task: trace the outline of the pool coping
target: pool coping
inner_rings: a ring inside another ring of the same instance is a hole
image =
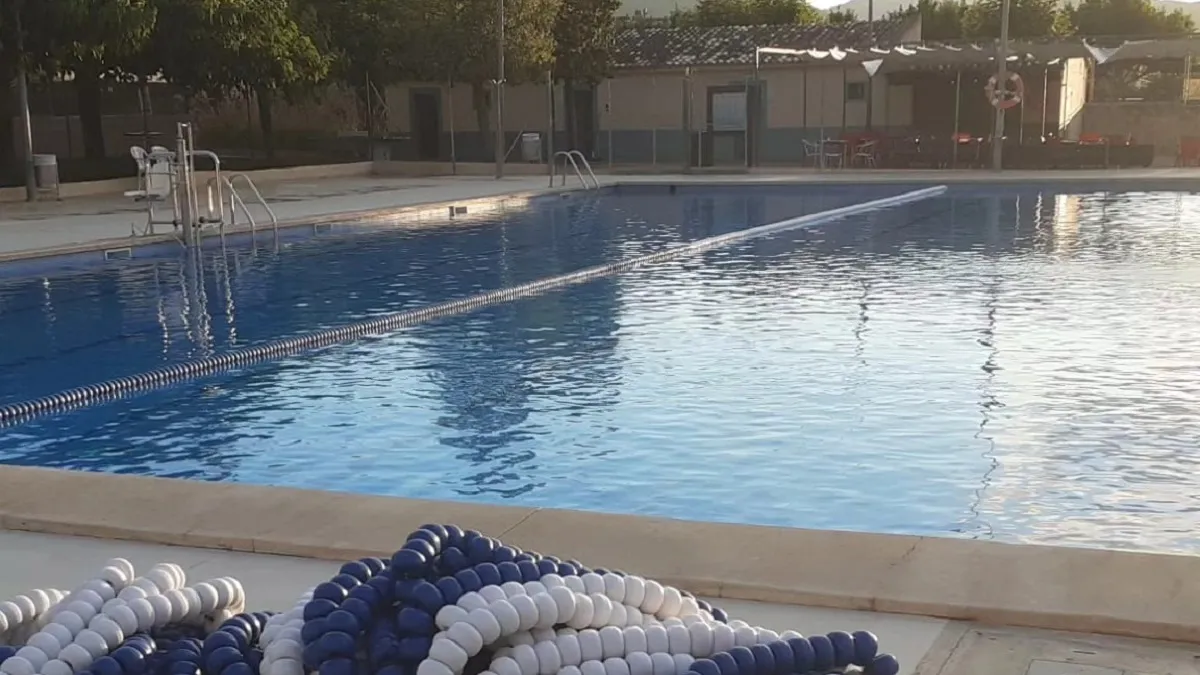
[[[559,193],[579,192],[578,189],[548,188],[544,190],[518,191],[499,195],[410,204],[385,208],[314,215],[282,220],[278,224],[279,230],[289,230],[304,227],[319,227],[339,224],[380,225],[393,220],[397,225],[432,219],[442,220],[476,214],[480,211],[502,207],[511,202],[526,201],[535,197]],[[106,251],[155,247],[167,244],[181,244],[179,237],[172,233],[101,239],[58,246],[5,252],[0,252],[0,264]],[[255,231],[260,237],[270,233],[272,229],[269,225],[258,225],[254,228],[246,224],[227,227],[223,230],[206,230],[202,232],[203,242],[215,241],[223,237],[248,235]],[[466,211],[451,214],[450,208],[465,207]]]
[[[1159,189],[1200,190],[1200,179],[1188,176],[1150,174],[1072,173],[1033,175],[1026,173],[940,173],[931,171],[916,171],[911,174],[893,172],[850,176],[825,173],[791,174],[698,174],[631,176],[606,176],[601,188],[693,186],[730,187],[803,185],[808,186],[918,185],[991,186],[1010,188],[1033,184],[1089,185],[1104,186],[1118,184],[1134,189],[1138,187]],[[454,206],[465,206],[469,212],[500,207],[511,201],[526,200],[548,195],[585,193],[586,189],[578,187],[549,186],[541,189],[516,191],[497,195],[415,203],[376,209],[337,212],[292,218],[277,223],[280,230],[304,227],[319,227],[336,224],[380,225],[392,220],[397,225],[410,225],[414,220],[437,219],[443,220],[459,215],[448,212]],[[0,264],[108,251],[152,247],[180,242],[174,233],[101,239],[51,247],[0,252]],[[224,236],[244,235],[253,232],[247,224],[224,229]],[[221,238],[222,231],[209,230],[202,233],[206,241]],[[259,226],[256,230],[260,233],[270,228]]]
[[[410,530],[425,522],[455,522],[520,546],[638,573],[711,597],[925,616],[972,622],[1200,643],[1200,584],[1200,556],[1004,543],[959,539],[724,524],[564,510],[431,501],[228,483],[219,483],[0,465],[0,525],[3,529],[335,560],[392,553]]]

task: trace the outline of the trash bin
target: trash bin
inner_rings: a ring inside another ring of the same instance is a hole
[[[57,193],[59,188],[59,176],[56,156],[51,154],[33,154],[33,162],[36,188],[40,191],[53,192]]]
[[[525,162],[536,163],[542,161],[542,145],[540,133],[532,132],[522,134],[521,139],[522,157]]]

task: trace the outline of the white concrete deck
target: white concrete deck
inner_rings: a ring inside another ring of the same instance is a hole
[[[463,176],[418,178],[353,177],[313,178],[260,185],[281,221],[295,221],[346,213],[391,209],[456,200],[474,199],[548,189],[546,176],[516,176],[498,181],[490,177]],[[980,184],[1039,181],[1054,183],[1109,183],[1125,181],[1161,181],[1178,189],[1192,184],[1200,189],[1200,169],[1188,168],[1072,171],[1008,171],[1001,173],[981,171],[887,171],[839,170],[822,172],[770,169],[748,174],[723,174],[599,175],[601,184],[683,182],[720,183],[789,182],[804,183],[871,183],[904,182]],[[145,208],[120,195],[99,197],[83,197],[56,202],[0,203],[0,257],[129,237],[132,225],[145,226]],[[158,232],[169,235],[170,226],[159,226]],[[568,181],[568,188],[576,183],[573,178]]]

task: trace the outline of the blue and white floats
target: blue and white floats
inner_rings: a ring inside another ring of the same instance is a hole
[[[796,675],[861,672],[865,675],[898,675],[899,665],[893,656],[879,653],[877,638],[867,631],[808,636],[749,625],[685,591],[618,570],[591,569],[578,562],[522,550],[468,529],[434,524],[419,527],[390,559],[368,558],[345,563],[331,579],[314,587],[283,613],[246,613],[242,585],[228,577],[189,586],[179,566],[161,562],[139,577],[125,559],[110,560],[97,576],[68,593],[54,589],[35,590],[0,603],[0,675],[435,675]]]

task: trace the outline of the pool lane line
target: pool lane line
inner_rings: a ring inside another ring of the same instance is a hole
[[[72,410],[130,395],[150,391],[183,381],[207,376],[370,336],[394,331],[432,320],[464,313],[617,274],[646,266],[751,239],[837,220],[873,211],[925,200],[945,194],[948,187],[941,185],[789,219],[695,241],[656,252],[579,270],[420,308],[387,314],[342,326],[235,350],[187,362],[165,366],[141,373],[73,388],[39,398],[0,406],[0,427],[16,425],[41,416]]]

